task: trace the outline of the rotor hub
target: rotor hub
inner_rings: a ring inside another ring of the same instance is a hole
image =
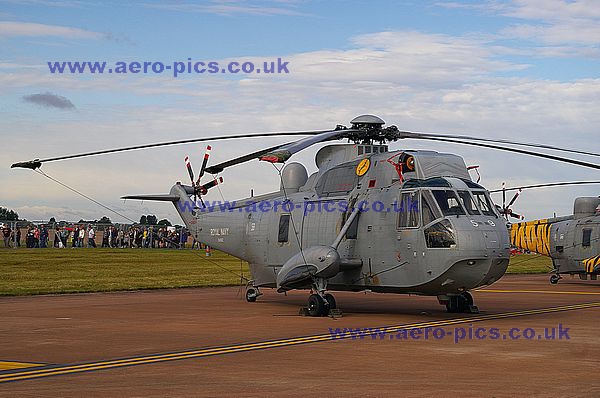
[[[361,115],[355,118],[350,122],[353,130],[358,130],[360,131],[348,135],[349,140],[358,143],[370,145],[374,142],[378,142],[382,144],[388,141],[392,141],[398,139],[397,134],[398,129],[394,126],[383,128],[385,121],[378,117],[379,116],[364,114],[366,115]]]

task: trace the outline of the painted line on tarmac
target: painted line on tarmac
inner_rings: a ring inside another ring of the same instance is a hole
[[[345,340],[353,338],[351,333],[339,334],[334,337],[330,333],[264,341],[198,349],[178,352],[149,355],[120,359],[75,364],[53,365],[38,369],[15,371],[8,373],[0,373],[0,383],[20,381],[62,375],[74,374],[148,364],[237,353],[323,342]],[[378,332],[394,333],[404,329],[408,329],[447,326],[451,325],[525,316],[595,308],[600,308],[600,302],[587,303],[561,306],[484,315],[475,315],[467,317],[399,325],[377,328]]]
[[[589,292],[567,291],[558,291],[536,290],[513,290],[491,289],[482,289],[474,291],[478,292],[499,293],[519,293],[542,294],[562,294],[583,295],[600,295],[600,292]]]
[[[0,371],[3,371],[19,369],[37,367],[45,366],[48,364],[44,363],[33,363],[29,362],[11,361],[1,361],[0,359]]]

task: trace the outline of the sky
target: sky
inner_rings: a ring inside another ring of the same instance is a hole
[[[126,221],[31,170],[9,169],[13,162],[130,145],[228,134],[332,128],[362,114],[374,114],[403,130],[519,140],[600,153],[600,1],[521,0],[505,1],[396,1],[252,0],[95,2],[68,0],[0,0],[0,204],[31,220],[63,219],[73,221],[109,216],[113,221]],[[200,166],[206,144],[194,144],[44,164],[42,171],[133,219],[149,213],[180,222],[171,204],[119,200],[124,194],[167,193],[175,181],[188,181],[183,158],[188,154],[196,170]],[[600,180],[598,171],[527,156],[460,145],[405,140],[390,144],[390,149],[429,149],[461,155],[468,165],[480,165],[481,184],[488,188],[573,180]],[[188,60],[225,63],[232,61],[261,63],[279,58],[288,63],[288,74],[123,74],[50,74],[47,62],[79,61],[118,62],[161,62],[166,65]],[[271,164],[256,161],[224,171],[221,190],[212,189],[207,199],[235,199],[279,189],[279,176]],[[525,191],[513,209],[531,219],[572,213],[573,201],[577,196],[599,196],[599,185]],[[286,141],[286,137],[237,141],[212,141],[212,164]],[[291,157],[315,172],[314,157],[321,144]],[[572,156],[597,164],[598,157]]]

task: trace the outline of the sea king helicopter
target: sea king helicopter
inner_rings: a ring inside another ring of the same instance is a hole
[[[447,135],[401,131],[395,126],[384,127],[385,121],[373,115],[362,115],[352,120],[350,127],[340,125],[328,130],[230,135],[141,145],[17,163],[12,166],[37,169],[47,162],[139,149],[204,141],[266,137],[307,136],[298,140],[263,149],[219,164],[208,166],[208,150],[196,179],[188,158],[186,164],[191,184],[176,183],[167,194],[145,195],[127,195],[122,198],[171,202],[196,240],[249,262],[251,278],[246,290],[246,300],[253,303],[261,294],[260,289],[266,287],[282,292],[297,289],[309,290],[307,313],[312,316],[324,316],[337,307],[332,291],[365,291],[435,296],[451,312],[477,312],[470,290],[493,283],[502,277],[508,267],[511,243],[506,222],[492,201],[487,189],[472,180],[464,160],[458,155],[424,150],[389,150],[387,143],[403,139],[420,139],[462,144],[523,154],[599,169],[600,165],[528,149],[510,147],[506,145],[580,153],[576,151],[538,144],[455,135]],[[218,175],[226,169],[255,159],[285,166],[279,170],[280,186],[279,191],[230,202],[228,208],[209,208],[203,198],[209,190],[223,181]],[[299,163],[286,163],[294,154],[315,144],[347,138],[348,143],[328,145],[321,148],[315,158],[318,171],[309,176],[305,167]],[[208,183],[202,184],[201,180],[205,174],[213,175]]]
[[[557,284],[563,274],[577,275],[583,280],[597,280],[600,269],[600,197],[579,197],[574,200],[573,215],[519,222],[510,225],[510,240],[513,247],[547,256],[552,259],[553,267],[550,278],[550,283]],[[502,192],[503,202],[500,212],[507,217],[522,219],[521,215],[513,212],[511,208],[522,190],[552,187],[591,184],[600,184],[600,181],[578,181],[529,185],[489,191],[493,193]],[[506,206],[506,194],[510,191],[517,191]]]

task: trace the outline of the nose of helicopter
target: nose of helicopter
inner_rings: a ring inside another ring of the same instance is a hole
[[[440,280],[442,286],[451,291],[455,289],[472,289],[493,283],[502,277],[506,271],[510,257],[508,232],[503,223],[496,220],[485,220],[475,221],[471,220],[470,225],[457,226],[456,220],[457,230],[458,249],[455,258],[451,261],[447,271]],[[461,281],[458,287],[455,281]]]

